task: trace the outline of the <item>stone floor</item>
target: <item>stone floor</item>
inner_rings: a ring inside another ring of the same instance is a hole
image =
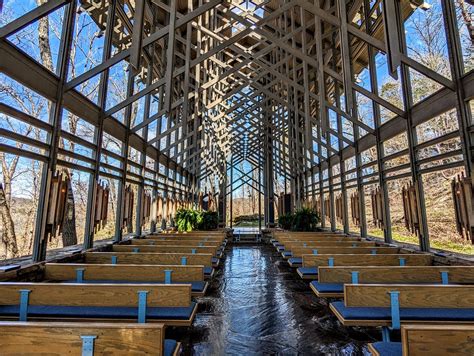
[[[348,328],[342,327],[331,313],[325,300],[319,299],[311,292],[307,282],[301,280],[298,276],[276,252],[272,246],[263,244],[252,246],[227,246],[226,256],[221,262],[221,266],[211,285],[207,297],[199,298],[200,308],[192,328],[169,329],[166,335],[182,341],[184,355],[369,355],[365,344],[379,338],[379,333],[374,330]]]

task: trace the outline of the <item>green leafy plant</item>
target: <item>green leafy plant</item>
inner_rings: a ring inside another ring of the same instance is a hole
[[[179,232],[189,232],[196,228],[202,221],[202,216],[200,212],[196,210],[192,209],[179,209],[176,213],[175,218],[176,226]]]
[[[320,222],[320,218],[317,212],[312,209],[308,208],[302,208],[297,210],[292,214],[286,214],[279,217],[278,222],[281,228],[292,231],[316,231]]]
[[[213,211],[202,211],[201,214],[201,220],[199,224],[197,224],[197,229],[202,230],[213,230],[218,228],[218,213]]]
[[[286,230],[291,230],[293,225],[293,220],[294,216],[290,213],[288,213],[278,217],[278,223],[280,227]]]
[[[192,209],[179,209],[175,215],[175,221],[178,231],[183,232],[189,232],[197,229],[200,230],[210,230],[217,229],[218,225],[218,213],[211,211],[200,211]]]
[[[320,221],[319,215],[312,209],[308,208],[302,208],[295,211],[294,215],[292,231],[315,231],[317,228]]]

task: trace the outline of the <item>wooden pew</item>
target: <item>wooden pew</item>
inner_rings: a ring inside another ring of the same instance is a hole
[[[165,340],[165,326],[161,323],[146,324],[128,323],[99,323],[51,322],[0,322],[0,352],[2,356],[40,355],[60,356],[65,355],[78,356],[86,354],[95,356],[116,355],[121,356],[134,355],[176,356],[180,354],[181,344],[173,340]],[[91,348],[93,352],[83,353]]]
[[[325,231],[307,232],[300,231],[302,232],[286,231],[274,231],[273,234],[274,237],[289,237],[310,236],[326,236],[341,235],[345,235],[344,233],[340,232],[329,232]]]
[[[165,246],[143,245],[138,246],[121,244],[122,245],[112,245],[112,252],[134,252],[139,253],[143,252],[158,253],[191,253],[212,254],[213,256],[220,257],[220,251],[218,251],[218,247],[208,246]]]
[[[428,266],[432,264],[432,256],[428,254],[384,254],[374,255],[368,254],[364,255],[360,254],[331,254],[327,255],[302,255],[302,266],[296,270],[302,279],[317,279],[318,267],[327,266],[356,266],[399,266],[404,264],[408,266]]]
[[[186,239],[188,240],[168,239],[161,240],[153,239],[133,239],[129,241],[131,245],[149,245],[160,246],[173,245],[178,246],[185,245],[183,246],[189,245],[198,246],[200,245],[220,247],[221,243],[217,241],[209,241],[201,239]]]
[[[192,296],[204,296],[209,284],[204,281],[204,266],[190,265],[133,265],[123,264],[111,265],[105,264],[101,265],[95,264],[65,263],[46,263],[44,271],[44,281],[49,282],[90,283],[152,283],[161,284],[165,283],[178,284],[192,284]]]
[[[329,247],[335,246],[346,247],[366,247],[377,246],[376,242],[373,241],[357,240],[354,241],[350,240],[347,241],[293,241],[286,244],[285,243],[285,247],[291,250],[293,248],[298,248]]]
[[[294,249],[307,248],[312,250],[313,249],[321,247],[375,247],[378,245],[374,242],[370,241],[310,241],[306,242],[300,241],[294,241],[278,247],[277,250],[282,254],[284,258],[292,257],[292,250]]]
[[[292,258],[302,258],[303,255],[310,254],[394,254],[399,253],[399,248],[393,247],[361,247],[341,246],[337,246],[325,247],[316,247],[312,248],[304,247],[292,248],[291,252],[292,256],[288,257],[282,252],[282,256],[287,259],[291,257]]]
[[[167,325],[182,326],[190,326],[196,314],[197,303],[191,301],[191,284],[97,284],[75,283],[46,283],[2,282],[0,286],[0,319],[25,321],[30,320],[79,321],[118,321],[159,322]]]
[[[84,263],[101,264],[125,264],[158,265],[193,265],[204,266],[204,272],[207,277],[212,276],[214,272],[213,267],[213,258],[212,254],[170,253],[145,253],[123,252],[86,252],[84,255]]]
[[[203,240],[215,242],[222,242],[226,241],[224,237],[215,236],[195,235],[191,236],[185,235],[181,236],[165,235],[148,235],[144,238],[134,239],[135,240],[177,240],[181,241],[190,240]]]
[[[275,240],[297,238],[325,237],[340,236],[347,236],[349,235],[343,233],[321,232],[290,232],[280,233],[274,232],[273,235],[273,239]]]
[[[282,244],[294,241],[294,242],[299,241],[303,242],[310,241],[357,241],[362,240],[358,237],[354,237],[343,235],[336,235],[332,236],[305,236],[286,238],[278,240],[281,244]]]
[[[311,282],[310,286],[314,293],[319,297],[343,297],[344,293],[343,288],[344,284],[358,283],[365,284],[441,284],[474,284],[474,266],[393,266],[389,267],[377,266],[353,266],[349,267],[318,267],[318,281]]]
[[[350,241],[361,241],[361,239],[357,237],[352,237],[344,235],[337,235],[333,236],[305,236],[294,238],[287,238],[279,239],[272,244],[276,247],[286,246],[287,244],[296,243],[301,242],[299,243],[324,242]]]
[[[227,236],[226,233],[214,233],[203,231],[201,232],[195,231],[191,232],[185,233],[166,233],[150,234],[145,237],[148,238],[159,238],[163,237],[170,238],[184,238],[182,239],[193,237],[197,237],[212,238],[224,240]]]
[[[394,329],[399,329],[402,323],[435,323],[439,324],[460,323],[474,323],[474,285],[455,285],[393,284],[344,284],[344,301],[337,301],[330,304],[330,308],[344,326],[390,326]]]
[[[375,356],[383,356],[387,354],[405,356],[426,356],[424,355],[437,356],[455,355],[462,356],[470,356],[474,355],[474,326],[465,324],[453,325],[407,324],[401,326],[401,342],[380,342],[369,344],[369,351]]]

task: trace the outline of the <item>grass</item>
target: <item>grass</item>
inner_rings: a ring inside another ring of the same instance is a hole
[[[445,240],[437,238],[430,236],[430,245],[432,249],[436,249],[469,255],[474,255],[474,245],[473,245],[467,241],[459,240],[461,241],[455,241]],[[413,244],[418,245],[418,237],[415,235],[407,235],[404,229],[402,229],[396,226],[392,226],[392,236],[393,240],[404,243]],[[379,229],[368,230],[369,235],[377,237],[383,238],[383,232]]]

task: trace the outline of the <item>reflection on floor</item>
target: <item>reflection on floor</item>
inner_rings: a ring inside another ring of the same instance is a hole
[[[269,244],[257,246],[231,246],[227,248],[224,264],[215,278],[207,296],[199,299],[200,309],[192,328],[182,330],[174,329],[169,331],[171,336],[182,341],[185,355],[352,355],[367,355],[366,343],[374,340],[379,335],[373,332],[371,336],[364,330],[358,330],[341,327],[330,312],[326,302],[315,297],[310,290],[307,282],[300,280],[297,276],[277,254]]]

